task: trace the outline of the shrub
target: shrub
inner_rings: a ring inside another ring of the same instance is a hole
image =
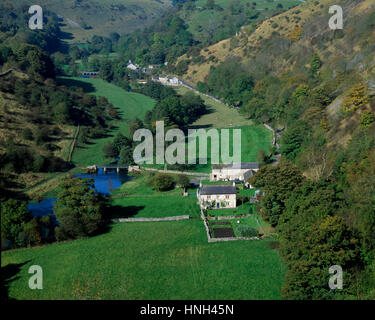
[[[154,189],[160,191],[166,191],[172,189],[175,183],[173,177],[170,175],[162,173],[159,173],[155,175],[152,180],[152,184]]]
[[[375,122],[375,113],[374,113],[370,111],[365,111],[361,114],[360,119],[360,125],[362,128],[366,128],[370,126],[371,126],[372,123]]]
[[[24,129],[23,129],[22,133],[22,137],[26,140],[31,141],[33,138],[33,134],[31,130],[32,129],[26,128]]]
[[[292,41],[298,41],[301,37],[303,29],[301,27],[297,27],[295,28],[290,32],[289,39]]]
[[[361,84],[357,84],[349,90],[349,91],[345,97],[343,103],[343,107],[344,111],[349,112],[354,111],[356,110],[369,101],[369,98],[367,94],[367,87]]]
[[[104,218],[104,214],[108,204],[108,200],[93,190],[93,180],[77,178],[67,178],[62,182],[61,190],[58,195],[54,211],[59,224],[55,231],[57,240],[74,239],[94,235],[103,227],[106,221]]]

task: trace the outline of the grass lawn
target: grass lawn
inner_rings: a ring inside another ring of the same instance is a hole
[[[237,206],[237,208],[233,209],[234,208],[226,209],[217,209],[207,210],[207,214],[214,217],[223,216],[232,216],[249,214],[254,213],[254,205],[249,203],[250,202],[247,202],[242,205]]]
[[[233,136],[232,131],[235,129],[241,129],[241,162],[256,162],[257,154],[258,150],[262,149],[269,153],[271,150],[272,133],[263,126],[261,125],[253,125],[251,126],[243,126],[235,128],[229,128],[230,132],[229,140],[230,144],[229,150],[231,155],[233,150]],[[201,164],[182,166],[181,171],[189,171],[205,173],[211,173],[211,140],[207,138],[207,164]],[[146,167],[151,167],[160,169],[164,169],[164,165],[143,165]],[[167,165],[167,169],[176,170],[175,166],[171,166]],[[198,158],[199,146],[197,143],[197,162],[199,162]],[[221,140],[219,137],[220,148],[219,152],[221,152]],[[186,148],[186,158],[188,153]],[[220,129],[219,130],[219,136],[220,138]],[[220,160],[221,162],[221,155]]]
[[[285,268],[278,255],[277,251],[270,249],[268,241],[240,241],[224,243],[208,243],[202,222],[196,219],[184,221],[172,222],[156,222],[115,224],[109,232],[92,238],[55,244],[39,248],[25,249],[2,252],[1,260],[2,272],[8,285],[3,290],[7,290],[10,298],[21,299],[194,299],[280,299],[280,290],[284,282]],[[32,265],[40,265],[43,269],[43,290],[30,290],[28,286],[29,275],[28,268]]]
[[[99,164],[105,164],[109,162],[104,156],[102,149],[105,144],[112,140],[116,133],[120,130],[124,135],[128,135],[129,122],[137,117],[143,120],[146,111],[151,110],[156,102],[152,99],[143,95],[126,91],[112,84],[108,83],[103,80],[94,78],[90,79],[78,78],[70,78],[64,77],[59,79],[59,82],[69,86],[74,86],[83,87],[86,92],[105,97],[117,108],[121,119],[119,120],[115,120],[111,122],[115,127],[108,135],[107,137],[90,141],[90,144],[80,145],[74,149],[72,160],[77,166],[81,166]]]
[[[200,215],[199,207],[197,204],[196,189],[189,190],[189,197],[182,197],[182,191],[180,187],[169,191],[159,192],[152,189],[147,182],[150,177],[150,175],[146,173],[141,175],[137,176],[132,180],[127,182],[121,187],[113,192],[114,217],[131,217],[154,218],[175,216],[188,215],[197,219]]]

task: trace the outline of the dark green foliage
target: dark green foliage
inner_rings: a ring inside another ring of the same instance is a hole
[[[188,176],[184,175],[177,175],[176,178],[176,184],[180,187],[184,189],[189,187],[191,183],[190,182],[190,178]]]
[[[150,97],[158,100],[162,100],[170,96],[172,96],[176,95],[176,91],[172,88],[170,87],[164,86],[161,84],[153,81],[149,81],[140,89],[140,93],[141,93]]]
[[[286,162],[274,167],[267,166],[260,169],[255,176],[250,179],[250,183],[265,192],[261,202],[262,206],[262,211],[261,211],[263,218],[275,227],[278,223],[279,219],[282,214],[285,207],[285,202],[287,201],[294,189],[302,183],[304,179],[299,169],[290,163]]]
[[[121,164],[123,164],[130,165],[134,163],[133,153],[133,149],[131,144],[129,144],[122,147],[119,155],[119,159],[118,163]]]
[[[10,199],[7,201],[1,201],[1,234],[2,250],[5,245],[6,240],[10,241],[10,247],[18,247],[23,245],[23,239],[19,237],[22,231],[23,233],[24,225],[27,224],[32,218],[30,212],[28,211],[26,202],[17,201],[17,200]]]
[[[301,121],[296,123],[290,128],[285,133],[282,138],[281,149],[281,153],[289,160],[294,160],[300,151],[303,141],[305,141],[309,131],[308,125],[304,122]]]
[[[156,104],[152,111],[145,115],[145,123],[149,126],[151,126],[151,122],[162,120],[166,120],[166,126],[176,125],[181,128],[185,128],[189,124],[193,122],[206,112],[206,107],[201,97],[191,92],[187,92],[187,93],[181,96],[173,95],[175,96],[168,96],[167,98],[163,99]]]
[[[174,186],[175,182],[172,176],[167,174],[162,173],[158,173],[152,177],[152,185],[155,190],[160,191],[166,191],[172,189]]]
[[[199,83],[198,88],[202,91],[207,92],[224,99],[228,103],[232,105],[240,105],[248,101],[251,97],[251,91],[253,87],[253,79],[237,59],[232,58],[217,66],[210,74],[206,84]]]
[[[93,190],[93,181],[88,179],[74,178],[66,178],[61,185],[61,190],[58,195],[54,210],[54,213],[59,224],[55,231],[57,240],[74,239],[89,236],[96,234],[105,226],[106,220],[105,212],[108,205],[108,200]]]
[[[116,156],[116,154],[114,150],[113,145],[112,143],[108,143],[103,146],[102,151],[104,154],[106,158],[115,158]]]
[[[309,75],[313,77],[315,77],[317,73],[322,65],[322,63],[318,55],[315,53],[312,58],[310,62],[310,66]]]
[[[49,216],[34,218],[28,210],[26,202],[13,199],[4,200],[4,198],[1,203],[1,236],[2,250],[27,246],[38,245],[45,242],[48,242],[53,239],[53,223]]]

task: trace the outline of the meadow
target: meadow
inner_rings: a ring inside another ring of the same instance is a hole
[[[202,116],[193,123],[191,125],[192,128],[198,127],[211,128],[209,127],[220,128],[224,128],[230,126],[239,126],[252,125],[255,123],[251,120],[247,119],[240,114],[237,109],[231,108],[220,102],[214,100],[200,93],[199,94],[204,101],[207,107],[208,112]],[[178,87],[177,92],[182,95],[187,92],[191,92],[191,90],[185,87]],[[194,93],[198,94],[197,92]]]
[[[241,241],[218,243],[208,243],[202,222],[196,219],[181,221],[169,222],[120,223],[112,226],[110,232],[91,238],[50,245],[38,248],[22,249],[2,252],[1,266],[7,286],[3,288],[11,298],[20,299],[195,299],[280,299],[280,290],[284,281],[285,269],[276,250],[271,249],[267,240],[257,241]],[[28,285],[28,268],[32,265],[40,265],[43,269],[44,279],[43,290],[29,290]]]
[[[134,179],[126,183],[121,187],[113,191],[112,198],[113,214],[115,218],[125,218],[129,217],[144,218],[158,218],[174,216],[188,215],[194,218],[198,218],[200,214],[199,207],[197,204],[196,189],[188,189],[189,196],[183,198],[181,188],[176,188],[172,190],[162,192],[156,191],[147,183],[152,175],[145,173],[141,175],[133,175]]]
[[[102,149],[104,145],[113,139],[117,132],[120,132],[128,136],[129,125],[131,121],[137,117],[143,119],[146,111],[151,110],[156,102],[152,99],[143,95],[131,92],[128,92],[112,84],[108,83],[103,80],[95,78],[88,79],[84,78],[74,78],[62,77],[58,81],[65,85],[82,87],[88,93],[106,97],[117,109],[120,116],[120,120],[114,120],[110,123],[114,126],[114,129],[110,131],[106,137],[99,139],[91,140],[89,144],[81,145],[75,148],[72,158],[73,163],[79,166],[99,164],[104,164],[109,162],[104,156]]]

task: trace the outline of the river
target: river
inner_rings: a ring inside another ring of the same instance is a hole
[[[104,194],[111,194],[112,190],[118,188],[127,181],[131,180],[131,177],[126,174],[120,173],[115,172],[117,171],[107,171],[105,174],[101,168],[97,173],[93,174],[82,174],[74,175],[75,178],[89,178],[94,179],[95,189],[98,192]],[[31,212],[33,216],[37,217],[42,216],[53,214],[53,208],[56,198],[48,198],[38,202],[28,203],[28,208]]]

